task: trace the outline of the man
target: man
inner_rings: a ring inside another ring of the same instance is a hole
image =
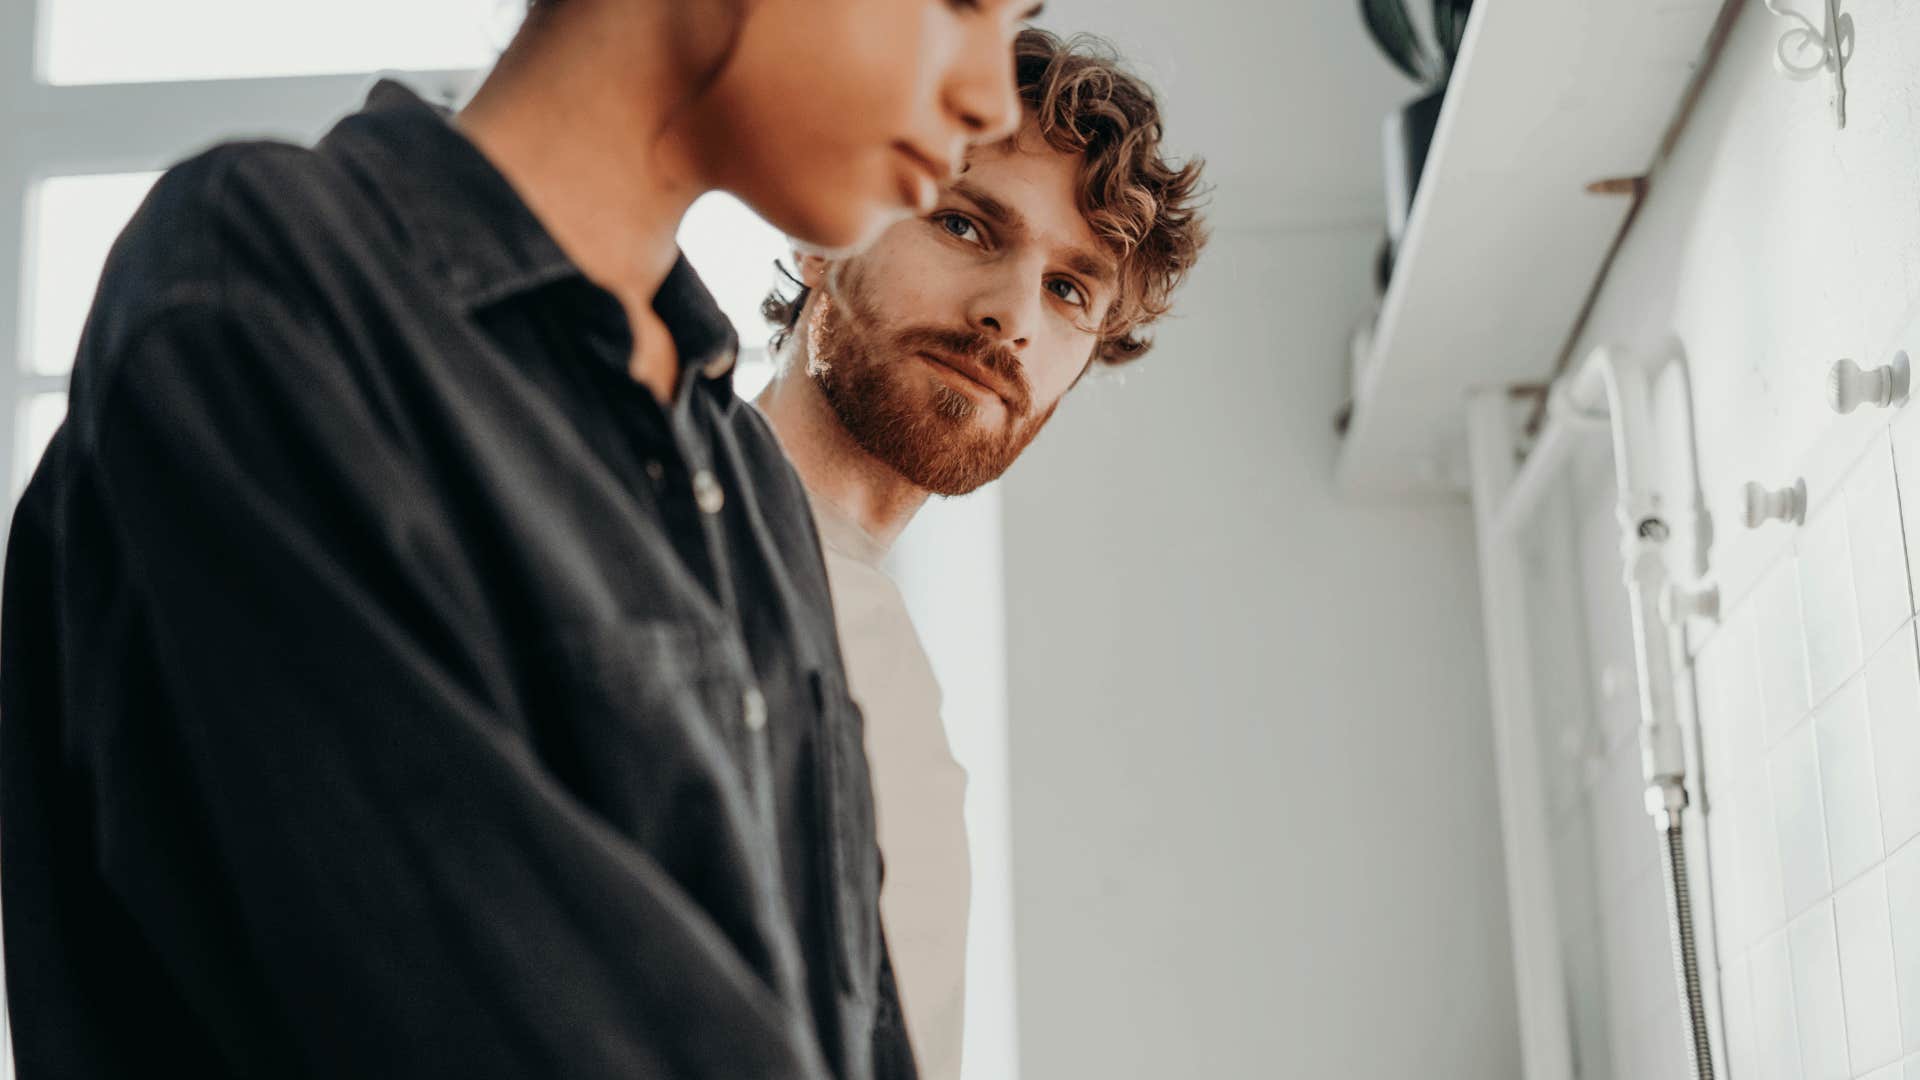
[[[391,82],[315,147],[229,143],[168,171],[114,248],[74,368],[69,411],[12,522],[0,644],[0,833],[7,975],[19,1076],[372,1077],[842,1078],[912,1076],[880,938],[868,770],[835,639],[824,568],[803,491],[763,419],[733,398],[734,334],[672,242],[682,213],[703,191],[726,188],[807,243],[847,248],[927,205],[969,141],[1002,138],[1017,122],[1009,46],[1028,5],[1010,0],[541,0],[472,103],[451,121]]]
[[[1172,165],[1161,156],[1159,114],[1152,92],[1101,49],[1029,28],[1016,41],[1015,68],[1025,121],[1013,140],[973,151],[962,174],[925,218],[898,224],[857,257],[799,259],[799,296],[768,298],[782,368],[758,400],[808,488],[820,530],[853,694],[865,713],[885,871],[881,908],[913,1042],[925,1077],[950,1080],[959,1074],[969,870],[962,811],[965,777],[949,749],[939,715],[940,693],[897,590],[880,569],[881,559],[929,495],[963,495],[1000,476],[1044,426],[1061,400],[1094,363],[1120,365],[1148,351],[1142,329],[1162,314],[1204,242],[1195,204],[1199,164]]]

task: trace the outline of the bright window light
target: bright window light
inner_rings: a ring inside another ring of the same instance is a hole
[[[45,48],[39,70],[53,85],[242,78],[401,70],[465,69],[490,66],[525,15],[525,0],[262,0],[41,0]]]
[[[62,391],[29,396],[19,404],[15,428],[17,441],[14,456],[13,494],[16,500],[24,489],[51,438],[64,418],[67,409],[68,395]]]
[[[23,363],[30,372],[57,375],[69,372],[108,251],[158,176],[157,172],[57,177],[41,182],[33,198],[28,237],[26,328]]]
[[[783,235],[733,196],[716,193],[701,198],[692,206],[683,221],[678,236],[681,248],[738,332],[744,346],[764,347],[769,329],[760,314],[760,304],[779,278],[773,264],[779,260],[792,267],[790,244]]]
[[[53,375],[69,372],[109,249],[156,179],[157,173],[55,177],[40,184],[35,198],[31,230],[25,363],[30,372]],[[712,195],[697,202],[684,221],[679,238],[684,250],[738,331],[744,346],[736,379],[738,393],[755,396],[772,373],[764,351],[767,329],[758,306],[776,279],[774,261],[788,256],[788,243],[780,233],[730,196]]]
[[[774,368],[764,349],[771,329],[759,313],[760,304],[772,286],[785,283],[773,266],[779,260],[792,267],[791,245],[781,233],[732,196],[716,193],[701,198],[690,209],[677,236],[682,249],[735,328],[743,347],[734,379],[736,393],[747,399],[755,397],[771,378]]]

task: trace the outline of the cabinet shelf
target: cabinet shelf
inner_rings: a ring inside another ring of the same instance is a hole
[[[1473,390],[1548,379],[1633,203],[1629,195],[1589,193],[1590,183],[1645,174],[1679,109],[1723,6],[1719,0],[1481,0],[1475,7],[1384,303],[1356,375],[1353,415],[1336,465],[1339,487],[1352,496],[1454,495],[1466,489],[1465,397]]]

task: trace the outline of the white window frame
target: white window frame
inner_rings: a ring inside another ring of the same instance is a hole
[[[270,137],[308,143],[361,104],[377,73],[56,86],[43,81],[44,5],[55,0],[0,3],[0,170],[0,479],[11,484],[20,437],[19,422],[24,403],[40,394],[66,391],[71,376],[27,370],[30,244],[34,194],[42,181],[62,176],[156,172],[218,142],[235,137]],[[451,102],[463,99],[484,72],[478,69],[388,71],[427,96]],[[0,1080],[14,1078],[10,1021],[0,994]]]
[[[358,107],[378,74],[390,74],[430,97],[450,102],[462,100],[483,73],[481,69],[421,70],[280,77],[68,85],[49,85],[42,76],[47,22],[41,8],[58,0],[28,0],[24,3],[0,3],[0,100],[11,107],[0,118],[0,251],[0,397],[0,478],[12,478],[19,440],[18,421],[23,403],[35,395],[66,390],[69,376],[33,373],[26,366],[32,199],[40,182],[61,176],[159,171],[222,140],[260,136],[310,144],[340,118]]]

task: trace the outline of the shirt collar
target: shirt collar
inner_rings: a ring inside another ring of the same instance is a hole
[[[450,114],[392,79],[378,80],[360,111],[345,118],[320,142],[321,152],[341,155],[369,175],[415,253],[469,311],[477,311],[569,278],[587,280],[499,170],[449,119]],[[733,401],[732,371],[739,347],[736,332],[682,253],[653,298],[653,307],[672,335],[680,360],[679,392],[696,379],[708,385],[726,405]]]

